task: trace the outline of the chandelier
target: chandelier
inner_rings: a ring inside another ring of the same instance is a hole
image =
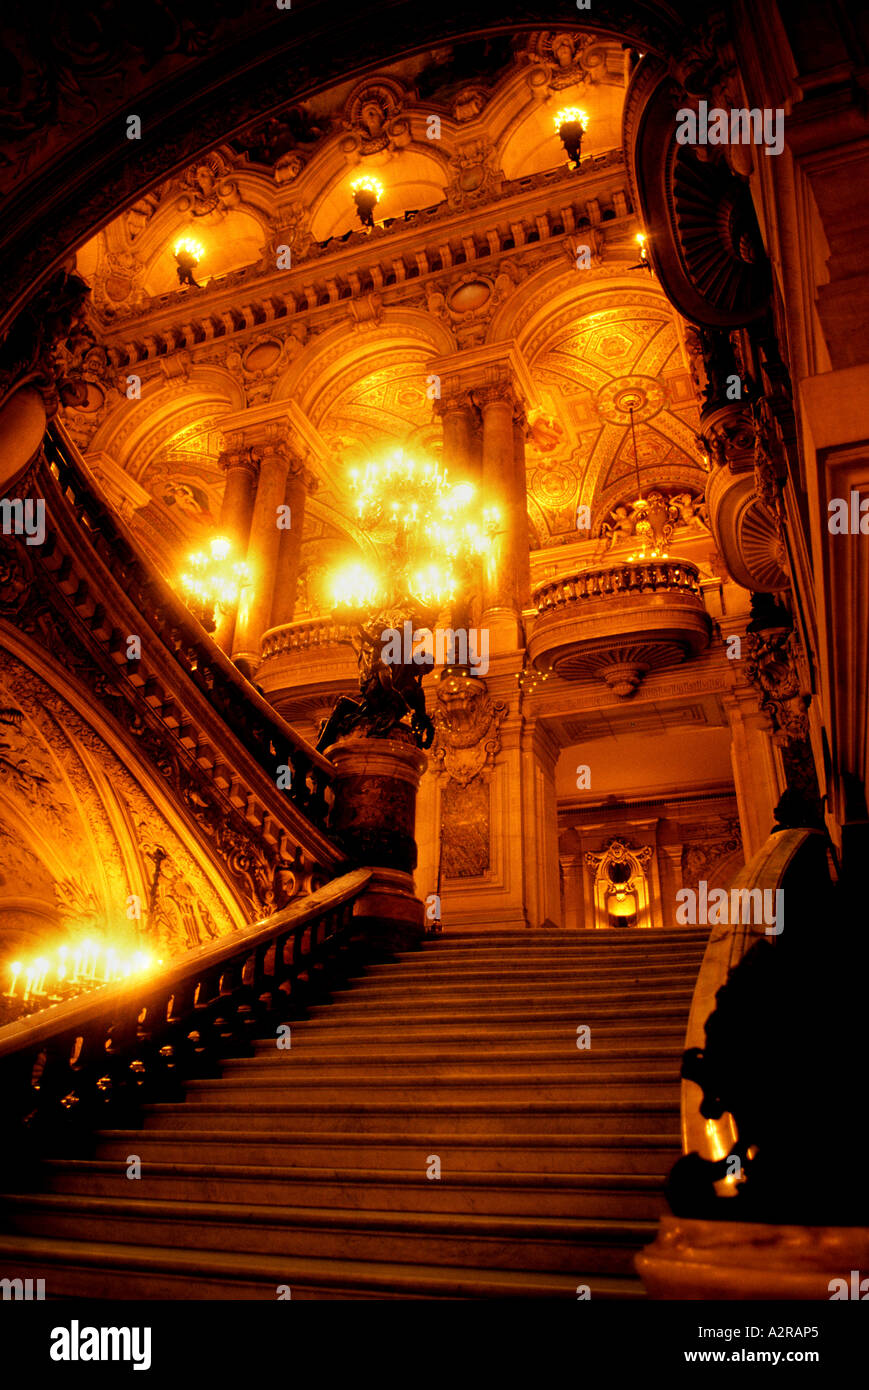
[[[209,543],[207,551],[198,551],[187,557],[187,569],[180,575],[180,583],[185,602],[206,631],[212,632],[216,629],[219,615],[228,612],[238,603],[242,589],[251,582],[250,569],[245,562],[233,558],[233,547],[231,541],[223,537],[214,537]]]
[[[446,472],[434,461],[418,461],[399,449],[385,460],[352,470],[349,478],[356,518],[362,530],[370,535],[380,558],[379,566],[351,565],[333,573],[331,587],[335,608],[344,612],[382,609],[437,610],[456,600],[461,587],[467,583],[470,563],[491,554],[500,516],[495,508],[477,508],[475,489],[468,483],[450,484]]]

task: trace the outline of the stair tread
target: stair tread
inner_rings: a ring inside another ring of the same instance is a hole
[[[185,1176],[210,1181],[221,1178],[253,1178],[260,1180],[349,1183],[391,1187],[396,1183],[419,1186],[425,1191],[430,1184],[419,1169],[390,1169],[387,1174],[381,1169],[342,1168],[238,1164],[181,1164],[147,1160],[147,1176]],[[498,1170],[477,1170],[473,1172],[461,1172],[441,1181],[452,1189],[498,1187],[579,1191],[594,1187],[636,1188],[657,1191],[662,1186],[660,1177],[653,1174],[562,1174],[531,1171],[505,1172]],[[123,1175],[126,1165],[119,1160],[79,1159],[57,1159],[46,1161],[47,1170],[59,1173],[102,1173]]]
[[[9,1209],[61,1211],[66,1217],[78,1214],[121,1215],[196,1222],[269,1226],[283,1225],[324,1226],[366,1230],[414,1229],[437,1232],[464,1231],[470,1234],[508,1234],[573,1239],[588,1234],[631,1240],[652,1234],[656,1228],[656,1221],[639,1219],[496,1215],[472,1213],[395,1211],[304,1206],[283,1206],[267,1207],[250,1203],[173,1201],[155,1198],[119,1198],[74,1194],[36,1193],[9,1195],[6,1200]]]
[[[486,1133],[475,1135],[466,1133],[449,1140],[450,1147],[543,1148],[597,1147],[672,1148],[672,1143],[659,1133],[617,1135],[609,1134],[553,1135],[543,1138],[519,1133],[493,1135]],[[97,1131],[97,1140],[112,1141],[153,1140],[162,1144],[177,1143],[188,1147],[194,1138],[197,1143],[253,1144],[274,1145],[276,1141],[274,1136],[262,1132],[240,1135],[234,1130],[188,1130],[174,1134],[170,1131],[126,1130],[107,1130]],[[341,1131],[295,1131],[287,1134],[285,1143],[300,1146],[307,1143],[321,1147],[328,1144],[373,1146],[406,1142],[390,1131],[351,1135]]]
[[[239,1274],[280,1285],[315,1280],[324,1286],[355,1286],[377,1290],[400,1288],[445,1296],[475,1289],[479,1296],[497,1297],[511,1291],[574,1297],[577,1279],[588,1285],[593,1297],[625,1293],[643,1297],[641,1281],[626,1277],[576,1273],[565,1274],[515,1270],[478,1270],[436,1265],[405,1265],[394,1263],[268,1255],[83,1241],[52,1237],[22,1237],[0,1234],[0,1254],[19,1258],[31,1256],[37,1262],[61,1264],[65,1261],[81,1265],[205,1276],[219,1272],[227,1279]]]

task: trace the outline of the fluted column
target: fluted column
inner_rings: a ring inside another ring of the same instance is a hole
[[[274,627],[289,623],[293,620],[301,558],[301,552],[306,506],[309,493],[316,490],[318,481],[314,474],[298,460],[292,460],[287,477],[284,502],[288,509],[289,525],[280,531],[277,570],[269,626]]]
[[[255,446],[260,456],[260,467],[250,526],[247,561],[252,577],[251,586],[241,598],[233,647],[233,659],[248,671],[253,671],[260,660],[260,646],[262,635],[270,625],[282,533],[278,526],[279,509],[284,503],[290,456],[290,445],[286,426],[274,425],[268,427]]]

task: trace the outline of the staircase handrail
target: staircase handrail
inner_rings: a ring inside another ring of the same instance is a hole
[[[820,863],[826,860],[827,839],[822,831],[804,828],[789,828],[772,833],[755,856],[733,878],[727,890],[728,896],[735,891],[799,891],[799,881],[805,874],[818,872]],[[716,994],[727,982],[729,974],[758,939],[776,941],[776,935],[768,932],[764,922],[739,921],[712,927],[694,990],[686,1033],[685,1050],[706,1047],[705,1025],[716,1006]],[[701,1092],[695,1082],[683,1079],[681,1085],[681,1128],[683,1153],[696,1153],[708,1161],[718,1161],[730,1152],[737,1138],[733,1117],[726,1111],[718,1120],[704,1118],[700,1113]]]
[[[199,623],[173,588],[142,555],[135,539],[103,494],[60,425],[52,424],[43,444],[46,463],[69,507],[74,511],[106,568],[166,645],[167,651],[198,686],[207,685],[209,697],[235,735],[253,752],[261,757],[263,740],[289,747],[322,781],[329,782],[335,773],[332,764],[288,724],[244,676]],[[263,729],[263,736],[256,739],[253,725]]]
[[[353,970],[360,956],[352,925],[355,904],[374,872],[360,867],[264,919],[174,959],[154,971],[103,987],[0,1028],[0,1073],[7,1123],[21,1123],[34,1135],[66,1129],[76,1133],[91,1130],[119,1111],[134,1114],[145,1101],[179,1099],[184,1079],[217,1073],[221,1056],[250,1054],[252,1039],[272,1031]]]

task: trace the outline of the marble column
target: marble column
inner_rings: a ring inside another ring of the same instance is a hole
[[[276,627],[293,622],[301,558],[301,550],[307,499],[310,492],[316,491],[318,480],[299,460],[291,462],[287,478],[284,501],[288,509],[289,525],[280,531],[277,568],[269,626]]]
[[[246,555],[260,461],[256,451],[231,437],[226,441],[230,446],[219,458],[218,462],[226,477],[219,522],[219,533],[233,541],[236,555]]]
[[[235,558],[246,557],[260,460],[254,449],[245,446],[240,436],[228,436],[228,449],[220,455],[218,462],[226,477],[219,522],[219,534],[232,541]],[[236,609],[217,613],[218,625],[214,635],[219,646],[228,653],[232,650],[237,617]]]
[[[460,390],[452,390],[437,403],[436,409],[442,421],[443,435],[443,457],[444,465],[452,481],[467,481],[479,486],[481,481],[481,463],[478,439],[475,432],[475,411],[469,392]]]
[[[512,541],[512,562],[515,579],[515,597],[520,612],[531,603],[530,582],[530,549],[527,510],[527,487],[525,453],[527,433],[527,419],[524,409],[518,405],[514,411],[513,427],[514,437],[514,469],[509,530]]]
[[[247,558],[252,577],[251,586],[240,602],[232,655],[234,660],[247,672],[253,672],[259,663],[261,639],[270,624],[282,533],[278,526],[278,510],[284,502],[290,458],[290,444],[286,427],[272,424],[255,443],[261,460],[251,520]]]
[[[494,564],[489,567],[484,588],[485,621],[492,632],[493,648],[519,647],[523,577],[528,565],[528,540],[524,475],[519,486],[515,444],[514,419],[517,403],[510,383],[505,379],[484,386],[474,394],[483,418],[482,461],[483,505],[498,507],[501,515],[501,531],[496,548]]]

